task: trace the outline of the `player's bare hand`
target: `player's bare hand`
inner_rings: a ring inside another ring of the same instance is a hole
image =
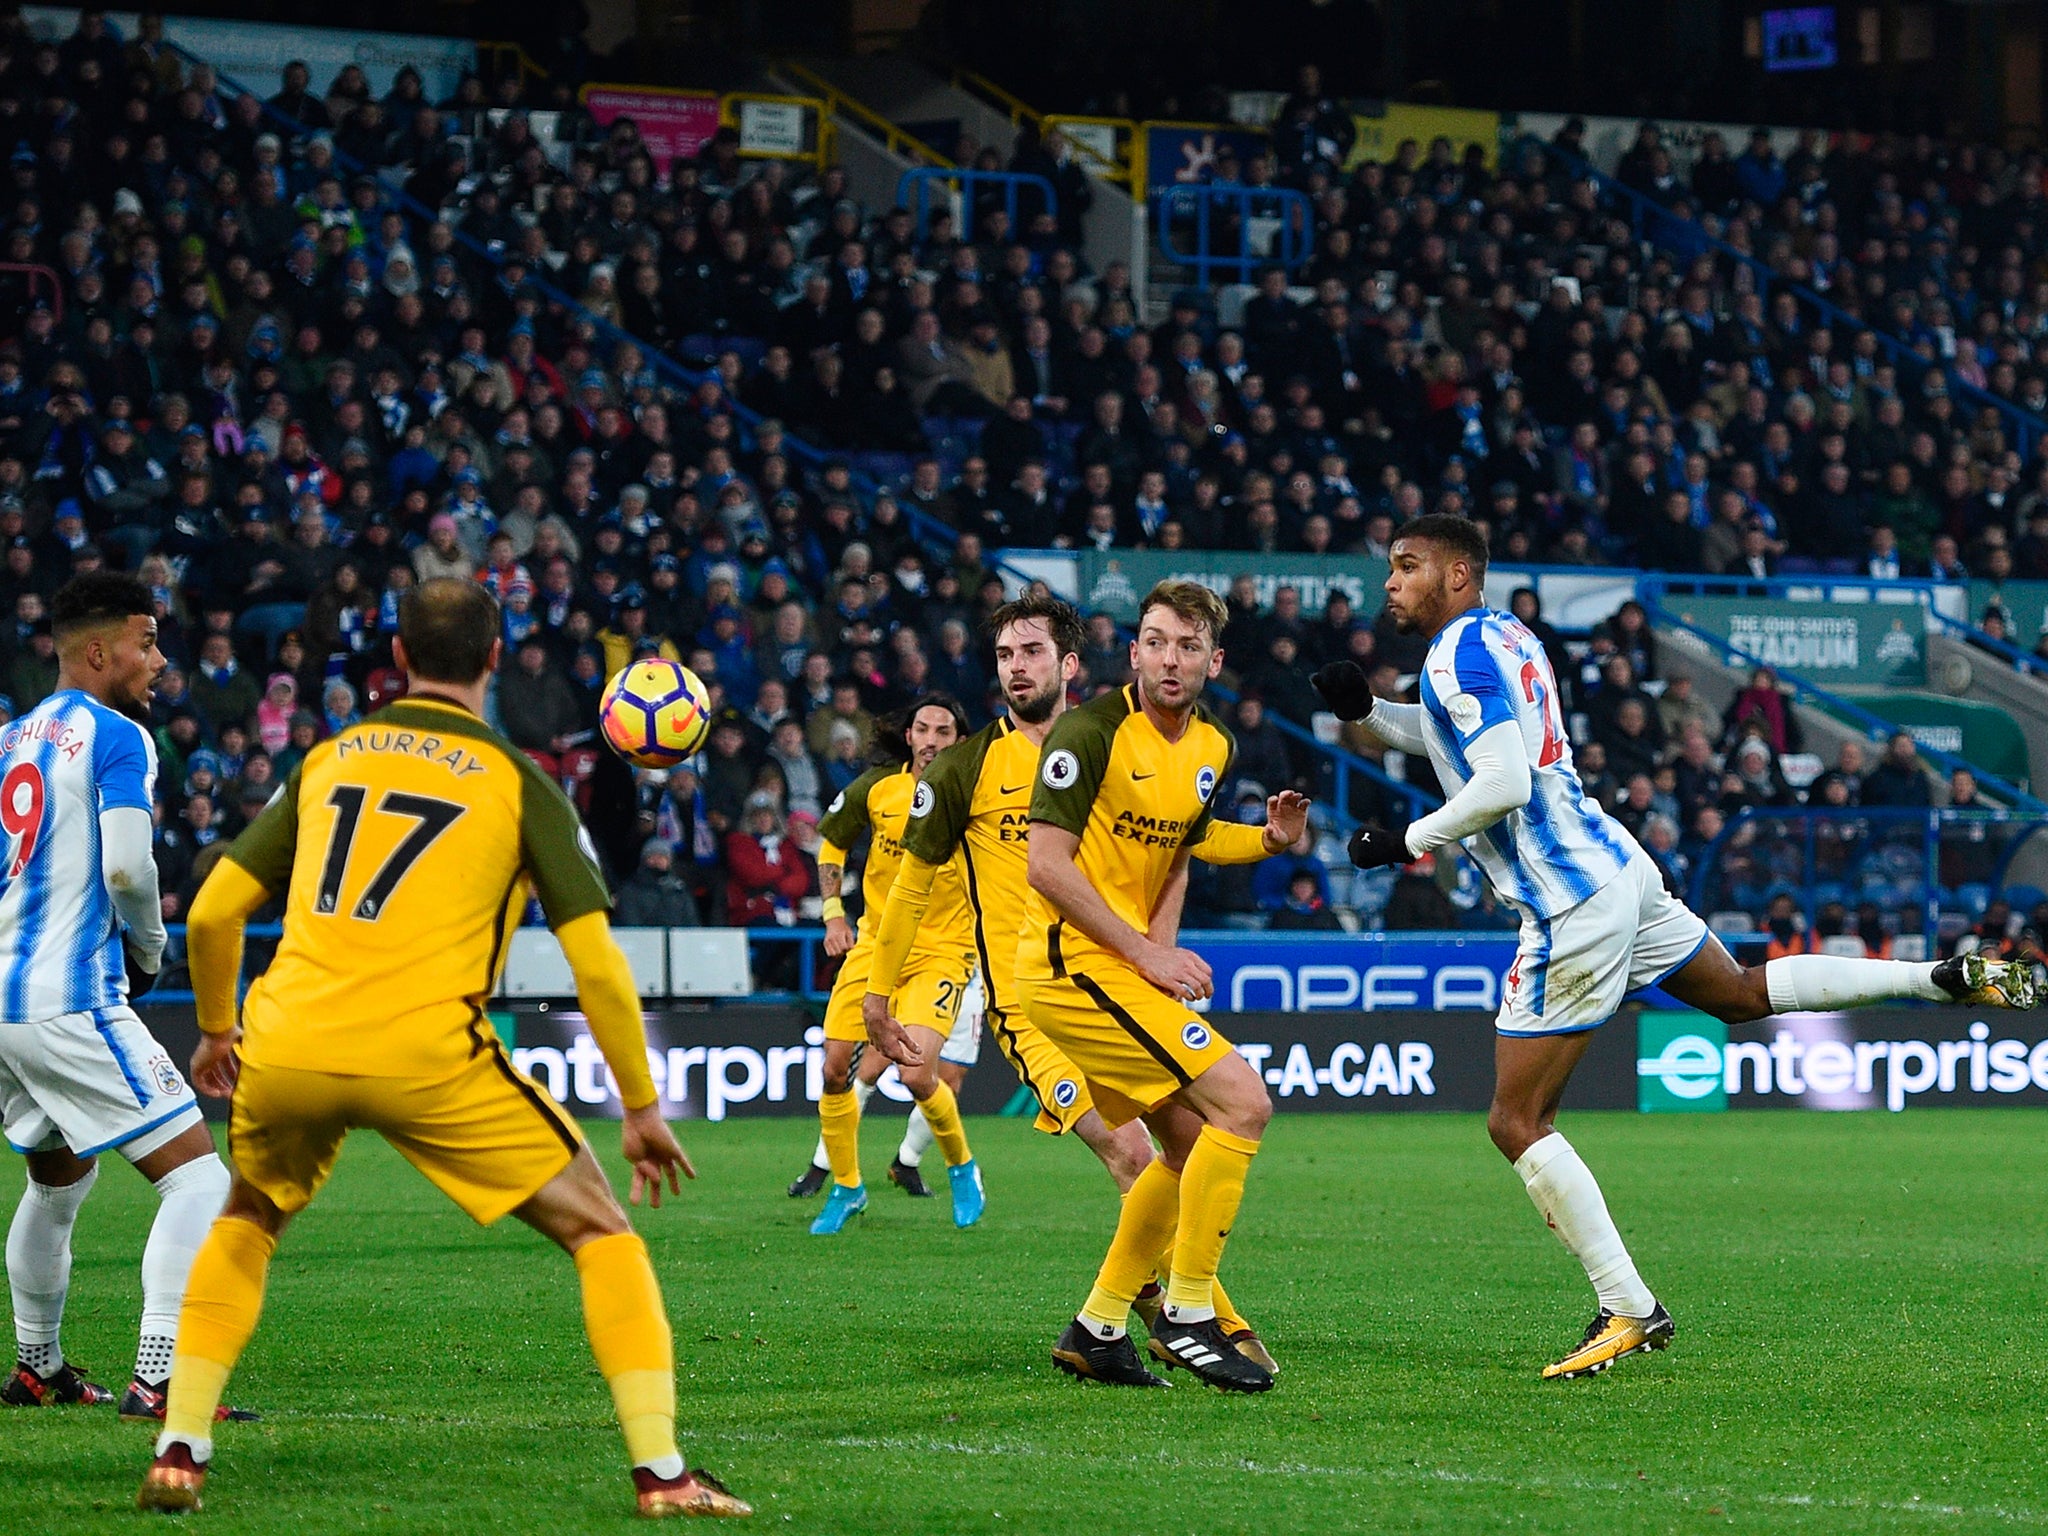
[[[190,1079],[196,1091],[212,1098],[225,1099],[231,1096],[238,1080],[239,1061],[235,1048],[243,1032],[239,1026],[224,1034],[202,1033],[190,1063]]]
[[[825,927],[824,949],[827,957],[838,958],[849,952],[855,941],[854,927],[844,917],[835,917],[826,920]]]
[[[1186,949],[1165,947],[1149,943],[1135,963],[1141,974],[1162,992],[1180,1002],[1189,1002],[1206,998],[1213,994],[1212,968],[1200,956]]]
[[[1301,837],[1306,828],[1310,799],[1291,789],[1269,797],[1267,804],[1268,820],[1264,836],[1265,846],[1274,854],[1284,851]]]
[[[664,1177],[670,1192],[679,1195],[681,1177],[697,1178],[696,1170],[654,1103],[640,1109],[626,1111],[622,1127],[622,1153],[633,1168],[629,1203],[638,1207],[645,1192],[651,1209],[661,1206]]]
[[[915,1068],[923,1066],[923,1053],[908,1032],[889,1012],[886,998],[870,993],[863,997],[862,1015],[870,1043],[881,1055],[900,1066]]]

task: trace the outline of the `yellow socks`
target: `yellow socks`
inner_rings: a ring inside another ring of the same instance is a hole
[[[954,1092],[942,1079],[937,1082],[931,1096],[920,1103],[927,1124],[949,1167],[956,1167],[970,1161],[972,1156]]]
[[[632,1466],[651,1466],[669,1476],[682,1466],[674,1435],[675,1391],[672,1335],[646,1245],[638,1235],[627,1231],[587,1242],[574,1256],[581,1284],[586,1327],[594,1357],[612,1393]]]
[[[1258,1142],[1205,1125],[1182,1170],[1173,1272],[1167,1286],[1167,1302],[1177,1320],[1199,1320],[1215,1314],[1214,1279],[1228,1234],[1235,1221],[1250,1164],[1259,1147]]]
[[[242,1217],[223,1217],[214,1222],[192,1263],[181,1309],[167,1401],[165,1429],[158,1443],[159,1452],[173,1439],[185,1442],[201,1462],[210,1454],[214,1417],[230,1374],[253,1333],[261,1311],[269,1262],[276,1248],[276,1238]]]
[[[1154,1272],[1160,1252],[1172,1238],[1180,1204],[1180,1182],[1162,1161],[1155,1160],[1145,1168],[1123,1199],[1119,1222],[1112,1242],[1080,1318],[1100,1337],[1113,1338],[1125,1331],[1131,1302]]]
[[[859,1163],[858,1136],[861,1115],[860,1104],[853,1090],[842,1093],[825,1092],[820,1098],[819,1111],[822,1136],[835,1183],[849,1187],[858,1186],[862,1182]]]
[[[1217,1320],[1227,1335],[1251,1330],[1251,1325],[1235,1307],[1218,1276],[1212,1280],[1212,1300]],[[1170,1245],[1160,1254],[1155,1273],[1163,1284],[1169,1281],[1172,1273],[1174,1248]]]

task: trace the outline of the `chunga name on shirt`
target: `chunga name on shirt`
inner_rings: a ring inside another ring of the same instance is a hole
[[[0,736],[0,755],[12,754],[22,744],[44,741],[52,742],[67,760],[73,760],[90,744],[87,734],[63,716],[53,714],[33,718],[17,723]]]

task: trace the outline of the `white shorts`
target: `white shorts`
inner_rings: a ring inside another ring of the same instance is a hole
[[[81,1157],[116,1148],[131,1159],[147,1155],[202,1118],[194,1094],[174,1062],[130,1007],[116,1006],[31,1024],[0,1024],[0,1121],[7,1141],[16,1152],[52,1151],[64,1146]]]
[[[1705,922],[1666,891],[1657,868],[1646,854],[1638,852],[1614,881],[1575,907],[1548,921],[1525,916],[1496,1026],[1498,1033],[1516,1036],[1563,1034],[1593,1029],[1614,1015],[1627,994],[1659,983],[1697,956],[1709,936]]]
[[[983,1022],[986,1009],[986,992],[978,971],[963,997],[951,1030],[940,1052],[940,1060],[972,1068],[978,1060]]]

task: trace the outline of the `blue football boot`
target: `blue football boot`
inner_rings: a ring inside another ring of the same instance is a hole
[[[865,1211],[868,1203],[865,1185],[847,1186],[834,1183],[823,1208],[809,1228],[810,1235],[837,1235],[851,1217]]]

